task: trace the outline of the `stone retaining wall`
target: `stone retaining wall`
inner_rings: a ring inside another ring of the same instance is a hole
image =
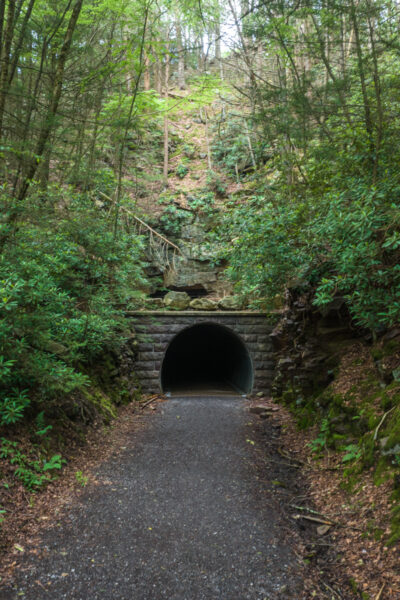
[[[254,379],[252,393],[262,392],[268,395],[274,375],[274,366],[272,342],[270,336],[272,329],[264,313],[245,311],[226,312],[220,311],[216,312],[180,311],[173,312],[161,311],[143,311],[130,313],[126,316],[132,319],[138,342],[138,359],[136,365],[136,373],[145,393],[158,393],[161,389],[160,376],[163,357],[170,343],[179,332],[188,327],[201,323],[210,323],[222,325],[232,330],[245,344],[252,360]]]

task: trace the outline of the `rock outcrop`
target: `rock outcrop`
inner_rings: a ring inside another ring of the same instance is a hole
[[[170,291],[164,297],[163,303],[165,307],[173,310],[183,310],[187,309],[190,303],[190,296],[186,292],[182,292]]]
[[[209,311],[213,311],[217,310],[218,306],[217,302],[211,299],[204,297],[200,298],[197,298],[193,299],[190,303],[190,308],[196,310]]]
[[[243,305],[243,302],[241,298],[237,296],[225,296],[225,297],[218,301],[218,307],[223,310],[238,310],[242,309]]]
[[[274,395],[292,394],[294,400],[296,395],[306,395],[313,394],[328,385],[334,376],[334,369],[339,359],[340,352],[364,333],[355,328],[343,299],[335,298],[332,304],[321,310],[316,309],[312,304],[313,292],[299,294],[289,289],[285,308],[281,312],[281,319],[272,334],[275,349],[276,367],[276,375],[273,386]]]

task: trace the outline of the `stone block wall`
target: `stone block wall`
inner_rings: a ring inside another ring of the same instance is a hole
[[[264,313],[244,311],[227,312],[223,311],[202,313],[204,312],[176,311],[141,311],[134,313],[130,313],[126,316],[132,319],[133,325],[137,335],[138,347],[138,359],[136,365],[136,374],[145,393],[158,393],[161,389],[160,377],[163,358],[170,343],[177,334],[187,327],[202,323],[212,323],[222,325],[230,329],[242,340],[250,355],[253,365],[254,380],[252,394],[261,392],[269,394],[274,375],[274,365],[272,341],[270,336],[272,329]]]

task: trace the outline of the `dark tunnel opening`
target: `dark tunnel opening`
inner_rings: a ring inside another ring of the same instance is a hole
[[[177,334],[168,347],[165,354],[161,370],[161,387],[164,392],[180,392],[184,391],[201,392],[234,392],[247,393],[251,391],[253,380],[253,369],[251,359],[246,347],[237,335],[224,326],[208,323],[202,323],[190,327]]]

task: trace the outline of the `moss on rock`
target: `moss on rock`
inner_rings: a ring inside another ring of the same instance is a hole
[[[90,404],[93,405],[98,412],[103,418],[106,423],[109,423],[112,419],[116,417],[116,408],[109,396],[108,396],[98,388],[91,388],[83,391],[83,395]]]

